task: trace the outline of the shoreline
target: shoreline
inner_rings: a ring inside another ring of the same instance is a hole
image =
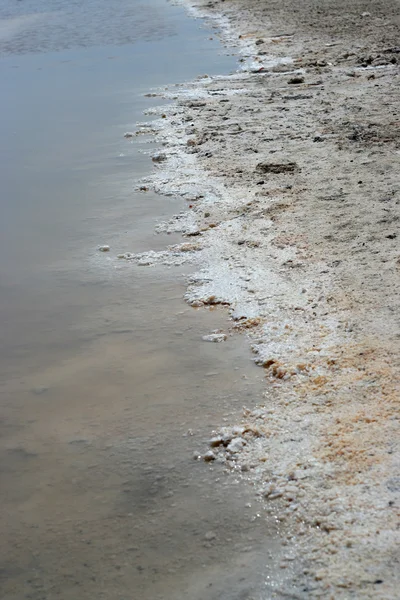
[[[257,363],[266,371],[265,399],[256,410],[244,410],[243,421],[215,430],[206,456],[254,484],[258,497],[286,528],[289,551],[280,568],[288,569],[287,590],[270,590],[272,597],[315,598],[395,598],[399,586],[396,553],[399,542],[397,526],[399,501],[398,404],[400,351],[399,295],[400,253],[396,242],[400,213],[400,188],[397,177],[400,155],[400,132],[396,94],[400,56],[394,41],[399,24],[394,23],[395,3],[381,9],[369,1],[350,7],[324,2],[317,12],[310,2],[288,14],[289,0],[266,9],[260,1],[208,1],[179,2],[220,27],[222,40],[241,54],[242,70],[229,76],[204,77],[159,94],[174,103],[150,111],[161,118],[139,128],[137,133],[153,133],[162,148],[152,159],[158,167],[154,176],[140,183],[166,195],[181,195],[188,203],[188,210],[159,226],[158,231],[182,233],[186,241],[163,252],[121,256],[143,266],[161,262],[169,266],[191,262],[197,270],[189,279],[186,301],[194,307],[227,305],[232,319],[231,333],[246,331]]]

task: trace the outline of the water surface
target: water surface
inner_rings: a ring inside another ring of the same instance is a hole
[[[176,239],[153,234],[155,223],[182,209],[180,200],[135,192],[135,179],[151,171],[151,161],[122,135],[143,119],[142,111],[157,102],[143,96],[150,88],[184,80],[205,73],[226,72],[234,66],[205,29],[164,0],[128,1],[4,0],[0,8],[1,143],[0,298],[1,331],[0,406],[1,503],[0,570],[1,597],[10,600],[175,599],[259,598],[273,541],[251,493],[218,469],[192,459],[194,450],[203,451],[211,429],[245,404],[250,406],[258,400],[261,388],[260,376],[240,339],[231,337],[224,347],[203,342],[200,337],[214,328],[227,325],[226,315],[218,311],[195,311],[183,303],[185,269],[144,269],[116,261],[97,251],[98,244],[109,243],[113,253],[162,248]]]

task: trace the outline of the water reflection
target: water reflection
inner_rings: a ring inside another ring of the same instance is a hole
[[[180,209],[180,200],[133,193],[134,180],[152,166],[123,137],[123,131],[140,118],[146,102],[137,95],[151,86],[197,74],[228,69],[232,61],[217,54],[197,25],[161,0],[146,2],[49,2],[33,0],[16,3],[6,0],[1,7],[0,46],[9,56],[0,61],[3,82],[1,134],[2,218],[0,225],[1,410],[0,431],[1,478],[0,595],[8,600],[168,599],[259,598],[266,559],[265,549],[274,547],[266,522],[259,518],[251,494],[220,470],[192,460],[193,452],[204,448],[211,429],[245,404],[252,405],[259,398],[260,377],[240,339],[230,338],[223,347],[201,341],[202,335],[227,324],[225,314],[218,311],[194,311],[182,302],[185,270],[141,269],[95,251],[99,243],[110,243],[113,252],[158,248],[176,240],[154,236],[154,223]],[[160,55],[170,65],[168,74],[160,61]],[[182,60],[182,47],[192,48]],[[120,43],[115,60],[110,55]],[[161,37],[150,44],[142,40]]]
[[[112,6],[105,0],[68,0],[26,0],[22,1],[3,0],[0,10],[0,52],[5,53],[20,54],[42,52],[51,52],[76,48],[86,48],[95,46],[132,44],[139,40],[152,41],[179,34],[172,13],[165,10],[165,0],[154,0],[147,2],[136,0],[129,2],[122,0],[113,0]]]

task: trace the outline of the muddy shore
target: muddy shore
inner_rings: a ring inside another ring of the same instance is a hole
[[[265,394],[256,410],[243,409],[243,420],[214,430],[206,456],[254,485],[256,495],[286,527],[288,552],[280,567],[288,570],[287,585],[266,592],[268,598],[397,598],[399,586],[399,522],[400,488],[399,466],[400,268],[399,228],[400,210],[399,13],[398,2],[311,2],[243,0],[181,1],[193,14],[210,20],[217,26],[224,43],[240,55],[241,70],[231,76],[201,77],[195,82],[159,93],[174,102],[152,112],[160,118],[138,128],[137,134],[154,133],[160,145],[154,177],[140,184],[144,194],[149,186],[164,194],[184,196],[189,209],[159,227],[159,231],[182,232],[186,241],[163,252],[121,256],[142,265],[194,263],[193,274],[189,280],[186,300],[194,307],[227,305],[232,318],[231,331],[211,333],[211,340],[223,342],[226,335],[246,332],[259,365],[265,372]]]

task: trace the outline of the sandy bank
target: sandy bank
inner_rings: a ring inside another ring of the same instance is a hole
[[[400,485],[398,448],[400,328],[400,250],[399,246],[400,192],[399,169],[400,147],[399,76],[399,4],[395,2],[310,2],[240,0],[188,1],[188,9],[215,22],[221,29],[221,37],[241,55],[242,71],[231,76],[204,78],[163,94],[175,100],[150,127],[164,147],[155,158],[157,173],[149,183],[162,193],[182,195],[188,202],[188,210],[160,227],[160,231],[182,231],[188,240],[166,253],[126,256],[143,264],[192,262],[198,267],[188,283],[187,301],[194,306],[225,304],[232,313],[232,331],[246,331],[257,361],[265,371],[265,399],[255,411],[244,410],[243,422],[214,431],[212,457],[254,484],[258,496],[287,527],[288,556],[281,569],[288,568],[287,587],[266,591],[266,598],[396,598],[400,587],[398,558]]]

